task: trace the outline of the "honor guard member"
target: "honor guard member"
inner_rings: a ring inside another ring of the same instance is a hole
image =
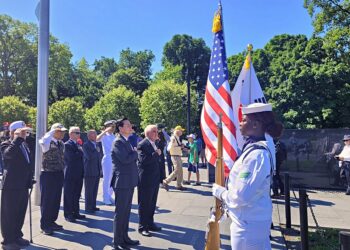
[[[104,131],[97,136],[97,142],[101,142],[103,151],[102,165],[103,177],[103,203],[107,205],[111,205],[114,204],[114,199],[113,201],[112,196],[113,190],[110,185],[112,176],[112,158],[111,156],[112,144],[116,137],[115,137],[114,133],[116,129],[116,122],[115,120],[111,120],[104,123],[104,127],[105,127]]]
[[[228,182],[227,189],[216,184],[213,185],[213,195],[223,201],[223,206],[228,210],[228,214],[232,221],[230,228],[231,234],[231,246],[233,250],[270,250],[271,248],[269,237],[272,218],[272,204],[270,196],[270,186],[272,174],[275,164],[275,147],[272,137],[275,138],[279,137],[282,131],[282,124],[276,122],[271,105],[262,103],[255,103],[242,108],[243,119],[240,123],[240,129],[243,136],[245,136],[245,143],[242,149],[242,153],[235,162],[230,172]]]
[[[61,123],[56,123],[51,126],[50,131],[45,134],[39,141],[43,152],[42,167],[40,178],[41,202],[41,216],[40,225],[42,233],[48,235],[52,235],[53,231],[62,230],[62,226],[57,224],[55,221],[57,220],[60,206],[63,185],[64,177],[64,144],[62,140],[67,129]]]
[[[28,189],[32,188],[33,170],[33,161],[31,161],[30,152],[25,142],[27,132],[30,130],[22,120],[11,123],[9,130],[11,136],[10,140],[6,141],[1,144],[1,150],[3,154],[4,162],[4,166],[3,179],[1,185],[2,192],[1,199],[1,232],[3,237],[2,246],[3,249],[12,250],[16,250],[29,245],[29,241],[22,238],[23,234],[21,230],[24,222],[28,201]]]

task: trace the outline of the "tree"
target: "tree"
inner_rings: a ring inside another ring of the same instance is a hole
[[[22,23],[5,15],[0,15],[0,89],[0,97],[16,94],[16,87],[28,83],[34,85],[35,79],[32,75],[33,73],[33,65],[35,69],[36,61],[36,57],[34,52],[32,46],[36,39],[35,26],[30,24]]]
[[[140,121],[139,112],[140,100],[138,96],[132,91],[128,89],[124,86],[119,86],[118,88],[114,89],[109,92],[98,101],[91,109],[87,110],[85,117],[86,125],[86,129],[91,129],[93,128],[99,130],[106,120],[115,120],[124,117],[128,117],[130,121],[134,124],[139,125]]]
[[[155,57],[152,51],[148,50],[134,52],[129,49],[131,48],[127,48],[127,49],[121,51],[120,54],[120,58],[118,64],[119,68],[126,69],[132,68],[136,68],[139,72],[140,75],[143,76],[146,81],[150,80],[150,77],[152,73],[151,68],[152,64],[155,59]]]
[[[119,86],[124,86],[129,89],[133,91],[138,95],[141,95],[143,92],[148,86],[147,80],[145,79],[143,75],[141,75],[138,69],[134,67],[130,67],[132,68],[125,68],[127,69],[122,68],[118,70],[114,73],[112,75],[109,79],[105,87],[105,91],[109,92],[110,91],[115,88]]]
[[[175,65],[175,66],[168,63],[167,62],[164,66],[163,70],[160,71],[156,73],[153,79],[153,83],[159,82],[162,81],[166,82],[169,81],[174,81],[172,82],[177,83],[181,84],[185,82],[183,78],[182,71],[183,66],[181,65]]]
[[[177,125],[185,125],[187,120],[186,111],[186,104],[183,103],[186,97],[186,84],[177,84],[173,82],[167,81],[169,82],[160,82],[156,84],[152,84],[144,93],[141,99],[141,105],[140,112],[142,121],[140,126],[144,127],[150,124],[163,123],[169,128],[173,128]],[[196,119],[198,112],[198,105],[195,93],[192,90],[191,97],[191,124],[195,124]]]
[[[79,94],[78,99],[82,102],[84,107],[91,108],[94,104],[102,95],[103,81],[101,77],[100,77],[93,71],[89,67],[89,65],[85,59],[86,58],[82,58],[75,67],[74,72],[74,80],[77,85],[77,93]]]
[[[182,35],[174,35],[170,41],[166,43],[163,49],[163,53],[162,64],[165,67],[167,64],[175,66],[178,65],[182,66],[182,82],[188,81],[197,83],[197,92],[205,89],[208,74],[210,59],[210,49],[206,45],[202,38],[196,39],[186,34]]]
[[[74,100],[70,98],[66,98],[66,99],[59,101],[56,102],[51,105],[49,109],[48,120],[48,124],[51,125],[58,122],[62,124],[66,127],[68,128],[71,126],[79,126],[80,128],[84,128],[85,123],[84,121],[84,117],[85,111],[81,103]]]
[[[10,123],[14,121],[21,120],[27,123],[28,123],[29,119],[28,120],[28,115],[30,107],[23,103],[19,98],[20,97],[12,96],[7,96],[0,99],[0,120],[2,123],[5,122],[10,122]]]
[[[97,60],[94,61],[94,70],[95,72],[103,77],[105,82],[107,82],[109,77],[118,69],[118,65],[114,59],[115,58],[107,58],[102,56],[101,59]]]

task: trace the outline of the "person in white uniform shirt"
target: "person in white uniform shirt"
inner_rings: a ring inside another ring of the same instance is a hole
[[[104,123],[105,129],[102,133],[98,135],[96,141],[102,143],[102,147],[104,156],[103,156],[101,164],[102,165],[103,179],[103,203],[107,205],[111,205],[115,203],[112,197],[113,190],[110,186],[111,181],[112,177],[112,158],[111,156],[112,144],[116,137],[115,137],[114,133],[116,129],[116,122],[115,120],[111,120]]]
[[[230,172],[227,187],[225,188],[216,184],[213,185],[213,195],[222,201],[227,210],[228,214],[232,221],[230,228],[231,234],[231,246],[233,250],[267,250],[271,249],[269,237],[272,218],[272,204],[270,196],[270,185],[275,163],[275,148],[272,137],[276,138],[280,136],[283,128],[282,124],[275,121],[271,104],[255,103],[242,108],[243,119],[240,123],[240,129],[242,134],[245,138],[245,143],[242,149],[242,153],[236,161]]]
[[[347,182],[347,186],[346,195],[350,195],[350,135],[344,135],[344,136],[343,140],[345,145],[342,151],[339,155],[335,156],[336,159],[339,160],[339,167],[343,168]]]

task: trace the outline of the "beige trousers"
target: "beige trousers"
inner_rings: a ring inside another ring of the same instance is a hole
[[[183,177],[183,173],[181,156],[171,156],[171,159],[174,167],[174,171],[165,179],[165,182],[168,184],[173,180],[176,178],[177,183],[177,187],[181,187],[182,185]]]

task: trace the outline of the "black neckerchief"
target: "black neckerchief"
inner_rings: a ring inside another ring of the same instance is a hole
[[[244,152],[245,148],[250,144],[255,143],[259,141],[263,141],[267,140],[265,138],[265,136],[259,137],[252,136],[248,136],[245,140],[244,144],[242,148],[242,152]]]

